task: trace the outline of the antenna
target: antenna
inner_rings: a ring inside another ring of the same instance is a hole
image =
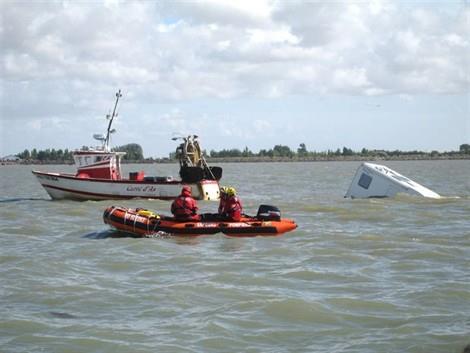
[[[105,151],[109,151],[109,146],[110,134],[115,133],[115,129],[111,130],[111,127],[113,120],[117,115],[116,111],[118,103],[120,97],[122,97],[121,91],[120,88],[116,94],[116,100],[113,111],[112,115],[106,115],[109,120],[106,137],[103,142],[104,147]]]
[[[93,137],[95,139],[102,142],[103,144],[106,139],[106,137],[102,134],[94,134]]]

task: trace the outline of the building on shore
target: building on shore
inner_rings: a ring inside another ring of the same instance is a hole
[[[21,160],[18,156],[14,155],[7,155],[9,156],[2,157],[0,158],[0,162],[21,162]]]

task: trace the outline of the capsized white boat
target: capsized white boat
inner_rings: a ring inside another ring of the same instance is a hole
[[[113,151],[109,148],[110,135],[116,131],[111,129],[113,119],[117,116],[116,109],[122,92],[118,90],[112,116],[107,116],[109,122],[106,136],[99,134],[92,136],[103,144],[99,147],[87,148],[73,152],[73,158],[78,171],[74,174],[32,171],[52,199],[91,200],[122,199],[142,198],[147,199],[174,199],[179,195],[183,184],[191,186],[193,197],[200,200],[219,200],[219,181],[222,175],[222,169],[218,167],[209,167],[201,151],[196,135],[177,138],[183,140],[175,151],[180,163],[180,179],[167,176],[145,176],[142,171],[129,173],[129,177],[124,177],[121,172],[121,158],[126,153]]]
[[[440,195],[391,169],[383,165],[368,163],[362,163],[358,168],[345,197],[358,198],[387,197],[392,197],[399,193],[405,193],[413,195],[417,195],[430,198],[440,198]]]

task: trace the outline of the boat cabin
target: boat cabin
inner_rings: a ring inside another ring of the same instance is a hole
[[[76,176],[80,178],[95,178],[113,180],[119,180],[122,178],[121,173],[121,158],[126,152],[110,152],[94,150],[95,151],[77,151],[73,153],[74,161],[77,168]]]
[[[362,163],[357,170],[345,197],[358,198],[392,197],[399,193],[403,193],[432,198],[440,198],[440,195],[391,169],[383,165],[368,163]]]

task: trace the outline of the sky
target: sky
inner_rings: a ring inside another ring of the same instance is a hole
[[[470,3],[464,0],[448,1],[309,1],[281,0],[195,1],[7,1],[0,2],[0,156],[19,153],[26,149],[75,149],[98,144],[91,135],[105,132],[107,125],[105,116],[112,109],[117,89],[123,93],[113,127],[117,130],[111,142],[114,147],[135,142],[142,146],[145,157],[165,157],[176,148],[173,136],[196,134],[207,151],[247,147],[254,152],[281,144],[296,150],[302,142],[311,151],[323,151],[346,147],[358,151],[362,149],[445,151],[458,150],[461,144],[470,142]]]

